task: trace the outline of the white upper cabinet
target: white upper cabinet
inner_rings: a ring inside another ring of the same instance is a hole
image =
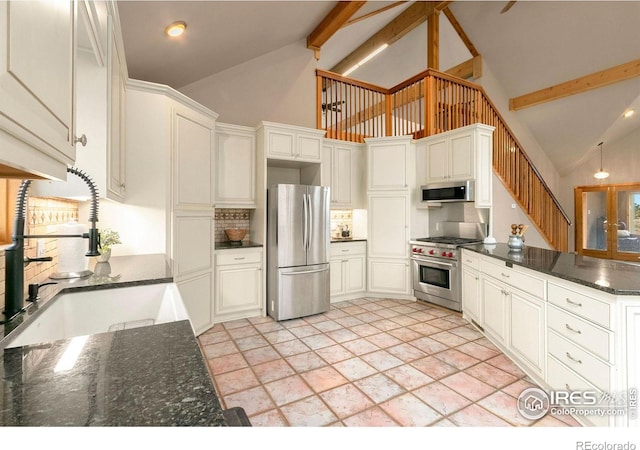
[[[275,159],[305,162],[321,162],[323,137],[326,131],[268,122],[262,122],[258,127],[257,132],[262,135],[262,141],[265,146],[265,156],[269,159]]]
[[[341,141],[326,139],[324,141],[324,150],[330,154],[331,174],[330,187],[331,185],[331,207],[336,208],[350,209],[357,208],[364,208],[366,203],[365,198],[364,165],[364,145],[360,144]]]
[[[216,155],[215,162],[217,176],[215,181],[216,191],[215,203],[217,207],[234,208],[256,208],[256,190],[255,185],[256,163],[255,129],[241,126],[217,123],[215,131],[215,151]]]
[[[108,58],[109,68],[108,99],[108,143],[106,147],[107,155],[107,197],[116,200],[124,200],[126,187],[125,180],[125,149],[125,134],[126,82],[128,78],[124,50],[120,44],[121,40],[117,14],[111,14],[109,24]]]
[[[8,1],[0,3],[0,21],[2,28],[0,35],[0,171],[7,174],[8,167],[48,178],[66,179],[66,165],[75,162],[75,77],[76,1]]]
[[[367,145],[367,167],[368,191],[389,190],[408,190],[411,183],[409,165],[411,147],[412,147],[411,138],[405,137],[387,137],[383,138],[378,138],[366,139]]]
[[[172,128],[173,136],[172,145],[174,162],[173,166],[174,174],[174,199],[173,204],[175,209],[190,209],[213,208],[214,204],[214,146],[214,137],[215,119],[200,113],[188,107],[175,103],[172,109]]]

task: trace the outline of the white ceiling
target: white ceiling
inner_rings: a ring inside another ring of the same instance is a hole
[[[640,1],[518,1],[506,14],[499,14],[506,1],[454,1],[450,8],[508,96],[514,97],[640,58]],[[331,1],[127,1],[118,1],[128,68],[131,77],[166,84],[178,89],[188,84],[289,44],[305,39],[337,2]],[[525,109],[515,113],[522,124],[526,126],[561,174],[567,173],[597,150],[597,143],[605,140],[605,146],[640,126],[640,77],[617,84]],[[423,24],[353,74],[354,78],[389,87],[426,68],[426,24]],[[340,30],[322,49],[318,68],[329,69],[405,8],[406,4]],[[468,59],[470,55],[442,14],[440,24],[440,68],[446,69]],[[178,41],[170,41],[163,36],[164,27],[174,20],[185,20],[189,26],[184,38]],[[393,2],[369,1],[355,16],[361,15]],[[621,120],[621,115],[628,107],[635,107],[637,114],[630,119]]]

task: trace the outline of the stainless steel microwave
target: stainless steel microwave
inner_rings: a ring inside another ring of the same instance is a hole
[[[474,201],[474,188],[475,182],[472,180],[468,180],[464,181],[436,183],[425,185],[421,187],[421,203],[427,203],[456,202],[467,202]]]

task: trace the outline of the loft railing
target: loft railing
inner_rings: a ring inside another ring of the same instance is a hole
[[[368,137],[412,135],[417,139],[477,123],[482,123],[495,127],[493,138],[493,167],[495,172],[529,216],[533,223],[553,248],[564,251],[568,250],[568,226],[571,222],[548,186],[520,144],[482,88],[478,85],[432,69],[429,69],[389,89],[347,78],[331,72],[317,70],[317,128],[326,130],[327,137],[354,142],[362,142]]]

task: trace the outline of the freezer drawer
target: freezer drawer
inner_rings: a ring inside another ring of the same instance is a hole
[[[330,299],[329,264],[316,265],[293,268],[282,268],[277,270],[277,278],[269,288],[272,294],[268,307],[269,315],[278,321],[302,317],[328,311],[330,307]]]

